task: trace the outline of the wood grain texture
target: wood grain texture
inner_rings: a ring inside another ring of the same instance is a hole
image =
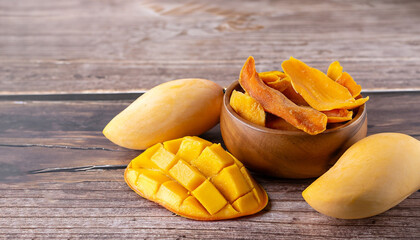
[[[0,94],[15,94],[93,92],[119,92],[149,89],[157,84],[178,78],[193,77],[207,78],[226,86],[238,76],[240,68],[250,54],[256,58],[258,71],[278,69],[282,60],[294,56],[315,67],[326,70],[331,61],[340,60],[345,69],[366,89],[389,88],[420,89],[419,71],[420,65],[420,3],[414,0],[394,1],[353,1],[349,2],[328,0],[318,1],[210,1],[200,0],[175,2],[166,0],[153,1],[119,0],[88,1],[19,0],[18,4],[14,1],[0,1]]]
[[[255,174],[257,180],[267,190],[270,200],[269,206],[259,214],[234,220],[215,222],[199,222],[178,217],[154,203],[140,197],[130,190],[123,180],[123,169],[70,172],[55,172],[39,174],[27,174],[28,171],[41,168],[82,166],[98,164],[126,164],[140,152],[121,148],[114,145],[101,135],[102,128],[112,117],[127,106],[132,101],[1,101],[0,109],[0,237],[5,239],[44,238],[54,239],[73,238],[87,239],[124,238],[207,239],[223,238],[230,239],[268,239],[291,238],[295,239],[346,238],[417,238],[420,234],[420,192],[415,193],[398,205],[385,213],[371,218],[358,220],[340,220],[327,217],[316,212],[304,202],[301,193],[313,180],[291,180],[270,178]],[[419,118],[420,106],[416,103],[420,101],[420,93],[388,94],[370,94],[368,105],[369,134],[387,131],[396,131],[409,134],[420,140]],[[210,141],[221,142],[220,131],[217,127],[202,136]]]
[[[160,83],[179,78],[196,77],[211,79],[226,87],[237,78],[241,67],[249,55],[255,56],[258,71],[278,69],[283,59],[293,56],[325,71],[331,61],[338,60],[364,89],[420,89],[420,2],[414,0],[346,1],[325,0],[316,2],[307,0],[291,1],[225,1],[113,0],[90,1],[34,0],[0,1],[0,115],[0,239],[248,239],[279,239],[418,238],[420,234],[420,192],[415,193],[392,209],[372,218],[357,220],[338,220],[318,214],[304,202],[301,193],[313,180],[296,180],[276,179],[256,174],[256,178],[267,191],[270,199],[269,206],[259,214],[234,220],[215,222],[199,222],[178,217],[156,204],[138,196],[123,182],[123,166],[141,152],[118,147],[103,137],[101,131],[107,122],[129,104],[138,91],[150,88]],[[420,93],[383,93],[371,93],[368,104],[368,134],[383,132],[399,132],[409,134],[420,140]],[[215,128],[201,136],[213,142],[222,142],[219,127]],[[34,170],[56,168],[60,171],[37,174],[27,174]],[[95,170],[76,170],[81,166],[101,165]],[[34,97],[21,97],[16,94],[40,94]],[[15,94],[14,101],[2,101]],[[121,95],[101,95],[101,93],[121,93]],[[46,101],[28,101],[24,99],[42,99]],[[78,101],[77,95],[88,101]]]

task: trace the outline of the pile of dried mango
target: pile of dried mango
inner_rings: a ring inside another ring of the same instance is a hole
[[[252,177],[241,161],[222,148],[220,144],[214,144],[196,136],[206,132],[218,123],[223,99],[223,89],[216,83],[203,79],[180,79],[161,84],[145,93],[109,122],[103,131],[105,136],[114,143],[130,149],[146,150],[128,164],[124,176],[127,183],[136,193],[163,206],[178,215],[198,220],[217,220],[233,218],[253,214],[263,209],[268,203],[267,193]],[[326,130],[328,123],[339,123],[351,120],[353,116],[352,110],[364,104],[369,98],[360,97],[361,88],[342,68],[338,62],[331,63],[327,75],[293,58],[282,63],[283,72],[277,71],[257,73],[255,66],[254,59],[250,56],[241,70],[239,81],[245,92],[233,91],[229,103],[237,113],[245,119],[261,126],[286,130],[299,129],[311,135],[319,134]],[[356,143],[347,150],[332,168],[310,185],[303,193],[304,199],[316,210],[326,215],[338,218],[362,218],[379,214],[391,208],[420,188],[420,141],[404,134],[392,133],[384,133],[370,136]]]
[[[328,123],[333,123],[344,122],[352,119],[353,115],[352,109],[356,108],[364,104],[370,97],[360,98],[361,86],[357,84],[349,74],[344,72],[338,61],[334,62],[329,66],[327,74],[309,66],[302,62],[292,57],[281,64],[284,72],[276,71],[257,73],[253,57],[249,57],[242,69],[239,79],[240,84],[245,91],[245,94],[237,91],[234,91],[230,100],[230,104],[235,111],[243,118],[258,125],[276,129],[289,130],[294,129],[281,122],[285,121],[296,128],[312,135],[318,134],[326,130]],[[265,111],[277,117],[271,117],[266,123],[266,116]]]

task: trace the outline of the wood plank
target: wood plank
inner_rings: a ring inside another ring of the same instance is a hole
[[[117,101],[4,101],[0,105],[0,151],[3,157],[1,161],[4,167],[0,169],[0,178],[4,181],[35,181],[34,177],[42,180],[44,175],[27,177],[26,172],[38,169],[64,167],[76,167],[94,165],[125,165],[140,152],[126,149],[113,144],[102,135],[101,131],[108,121],[132,102],[130,100]],[[418,115],[420,111],[420,93],[413,92],[401,94],[393,93],[374,93],[370,94],[371,99],[368,103],[368,122],[369,134],[394,131],[408,134],[420,140],[420,119]],[[216,127],[210,131],[201,136],[213,142],[222,142],[219,128]],[[56,178],[64,179],[69,176],[64,175]]]
[[[201,0],[172,2],[167,0],[151,1],[128,0],[117,4],[112,0],[96,1],[65,1],[39,0],[36,4],[30,0],[20,0],[18,5],[11,1],[1,1],[0,6],[0,94],[16,94],[137,91],[150,88],[157,84],[178,78],[193,77],[209,78],[224,86],[235,80],[244,61],[250,54],[255,57],[260,71],[278,69],[282,60],[292,55],[305,61],[315,67],[325,70],[331,61],[340,60],[345,69],[366,89],[387,88],[420,89],[418,70],[420,66],[419,2],[413,0],[368,2],[364,1],[340,2],[330,0],[318,1],[228,1],[207,1]]]
[[[340,220],[327,217],[315,212],[303,200],[300,193],[312,180],[290,180],[257,178],[268,192],[270,199],[270,206],[260,213],[255,215],[234,220],[215,222],[199,222],[178,217],[158,205],[140,197],[133,192],[121,181],[116,181],[112,179],[121,179],[122,170],[105,172],[110,180],[83,181],[83,172],[72,174],[79,178],[81,182],[50,182],[41,184],[36,187],[27,187],[22,189],[4,190],[8,185],[0,184],[2,196],[7,196],[0,198],[0,212],[3,216],[0,220],[0,235],[35,237],[45,233],[50,237],[91,237],[95,234],[103,234],[104,238],[114,236],[117,232],[131,238],[142,237],[175,238],[182,234],[189,238],[215,238],[219,236],[226,238],[261,239],[272,238],[301,238],[324,237],[345,238],[354,237],[365,238],[380,237],[399,238],[404,230],[404,237],[417,237],[419,232],[420,205],[419,207],[420,192],[415,193],[396,207],[380,215],[371,218],[358,220]],[[94,172],[98,177],[102,172]]]
[[[124,63],[76,63],[70,62],[62,63],[28,63],[24,62],[12,63],[5,62],[0,65],[0,95],[21,94],[94,93],[107,93],[136,92],[151,88],[161,83],[176,79],[187,78],[203,78],[213,80],[225,88],[237,79],[240,70],[247,57],[244,56],[233,62],[221,63],[211,63],[200,61],[192,63],[183,63],[178,61],[168,64],[145,64],[136,62]],[[377,62],[371,59],[356,59],[340,61],[344,67],[364,89],[420,89],[420,80],[418,73],[420,62],[394,59]],[[260,61],[267,57],[261,57],[257,59],[257,67],[259,71],[266,71],[280,68],[281,62],[290,56],[285,56],[272,62]],[[325,70],[332,61],[343,58],[331,58],[323,60],[303,60],[312,66]]]
[[[104,101],[1,101],[0,108],[0,144],[47,144],[65,145],[69,147],[102,148],[109,150],[128,151],[113,144],[103,137],[101,133],[104,126],[117,114],[134,100]],[[416,103],[420,102],[420,92],[409,92],[407,93],[369,93],[370,99],[367,104],[369,124],[369,134],[390,131],[397,131],[411,135],[419,139],[420,133],[419,125],[420,121],[419,116],[420,106]],[[203,136],[213,141],[221,141],[217,127]]]

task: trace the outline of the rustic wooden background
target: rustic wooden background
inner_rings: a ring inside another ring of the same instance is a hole
[[[243,63],[249,55],[254,55],[259,71],[279,69],[282,60],[293,56],[325,71],[331,61],[339,60],[347,71],[360,83],[371,98],[368,104],[369,134],[389,131],[406,133],[420,140],[420,1],[268,1],[199,1],[77,0],[73,1],[53,0],[0,0],[0,238],[10,239],[141,238],[189,239],[244,238],[250,239],[309,238],[420,238],[420,192],[416,192],[393,209],[375,217],[359,220],[339,220],[321,215],[308,206],[300,194],[313,180],[288,180],[255,176],[268,192],[270,199],[269,206],[259,214],[229,221],[201,222],[179,217],[152,202],[143,199],[130,190],[123,180],[123,167],[141,152],[124,149],[113,144],[102,136],[101,131],[108,121],[144,91],[162,82],[179,78],[198,77],[211,79],[225,87],[236,79]],[[217,127],[202,136],[212,141],[222,141]]]

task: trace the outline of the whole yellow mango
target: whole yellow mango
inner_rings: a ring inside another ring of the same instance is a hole
[[[349,148],[336,163],[333,167],[309,186],[302,194],[307,203],[317,211],[332,217],[346,219],[356,219],[370,217],[384,212],[398,204],[414,192],[420,189],[420,142],[414,138],[404,134],[394,133],[382,133],[366,137]]]
[[[210,129],[217,124],[219,120],[221,107],[223,96],[223,90],[221,86],[209,80],[201,79],[180,79],[164,83],[157,86],[146,92],[110,121],[104,129],[103,134],[114,143],[126,148],[142,150],[147,148],[157,143],[189,135],[199,135]]]

